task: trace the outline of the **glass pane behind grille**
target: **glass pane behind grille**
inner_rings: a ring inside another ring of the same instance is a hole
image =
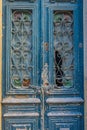
[[[54,66],[55,70],[54,75],[54,81],[57,87],[59,87],[64,86],[68,88],[72,86],[73,84],[73,75],[74,65],[73,48],[73,12],[69,11],[54,11],[54,22],[53,20],[54,28]]]
[[[10,59],[11,64],[10,68],[10,72],[11,86],[14,88],[25,88],[29,87],[29,86],[32,82],[32,68],[33,70],[32,65],[32,11],[30,10],[13,10],[12,12],[11,19],[12,23],[11,24],[11,45],[10,50],[11,54]]]

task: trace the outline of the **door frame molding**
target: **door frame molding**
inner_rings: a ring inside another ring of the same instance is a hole
[[[2,108],[1,104],[2,100],[2,0],[0,0],[0,130],[2,130]]]

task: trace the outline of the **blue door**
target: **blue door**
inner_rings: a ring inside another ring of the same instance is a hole
[[[2,70],[3,80],[2,84],[3,88],[3,101],[2,99],[3,122],[2,124],[3,130],[84,130],[84,98],[83,89],[84,91],[83,76],[83,22],[83,9],[82,0],[3,0],[3,72]]]

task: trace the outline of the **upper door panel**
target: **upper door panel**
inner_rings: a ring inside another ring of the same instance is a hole
[[[40,65],[41,67],[40,61],[40,57],[37,56],[39,55],[41,50],[40,40],[40,28],[39,24],[40,20],[39,7],[40,6],[38,2],[34,3],[32,3],[33,1],[31,3],[27,2],[28,3],[13,2],[7,3],[6,8],[6,25],[9,25],[7,26],[6,27],[6,67],[6,93],[9,94],[17,94],[17,93],[21,94],[34,93],[34,89],[30,86],[40,86]]]
[[[58,4],[60,5],[54,4],[45,4],[44,11],[44,19],[45,17],[44,24],[44,33],[46,34],[45,37],[45,41],[47,41],[47,44],[48,48],[47,50],[44,43],[44,63],[46,63],[48,64],[48,68],[49,74],[48,72],[49,85],[50,85],[52,90],[51,91],[50,93],[61,94],[80,94],[80,89],[83,87],[81,82],[82,82],[81,78],[79,83],[79,75],[82,70],[82,68],[80,71],[80,65],[79,67],[80,62],[79,57],[80,57],[79,50],[80,49],[79,42],[80,41],[79,32],[80,27],[79,26],[79,15],[78,6],[74,4],[73,5],[71,4]]]

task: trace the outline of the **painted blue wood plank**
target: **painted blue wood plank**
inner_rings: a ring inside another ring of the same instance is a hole
[[[64,98],[48,98],[46,101],[46,103],[50,104],[50,103],[54,104],[58,104],[56,103],[61,104],[74,103],[83,103],[85,101],[80,97],[75,97],[69,98],[71,97],[66,97]]]
[[[33,104],[31,103],[35,104],[33,103],[37,104],[41,102],[40,99],[36,98],[20,98],[22,99],[15,98],[11,97],[13,98],[3,98],[5,99],[1,102],[4,104]]]

